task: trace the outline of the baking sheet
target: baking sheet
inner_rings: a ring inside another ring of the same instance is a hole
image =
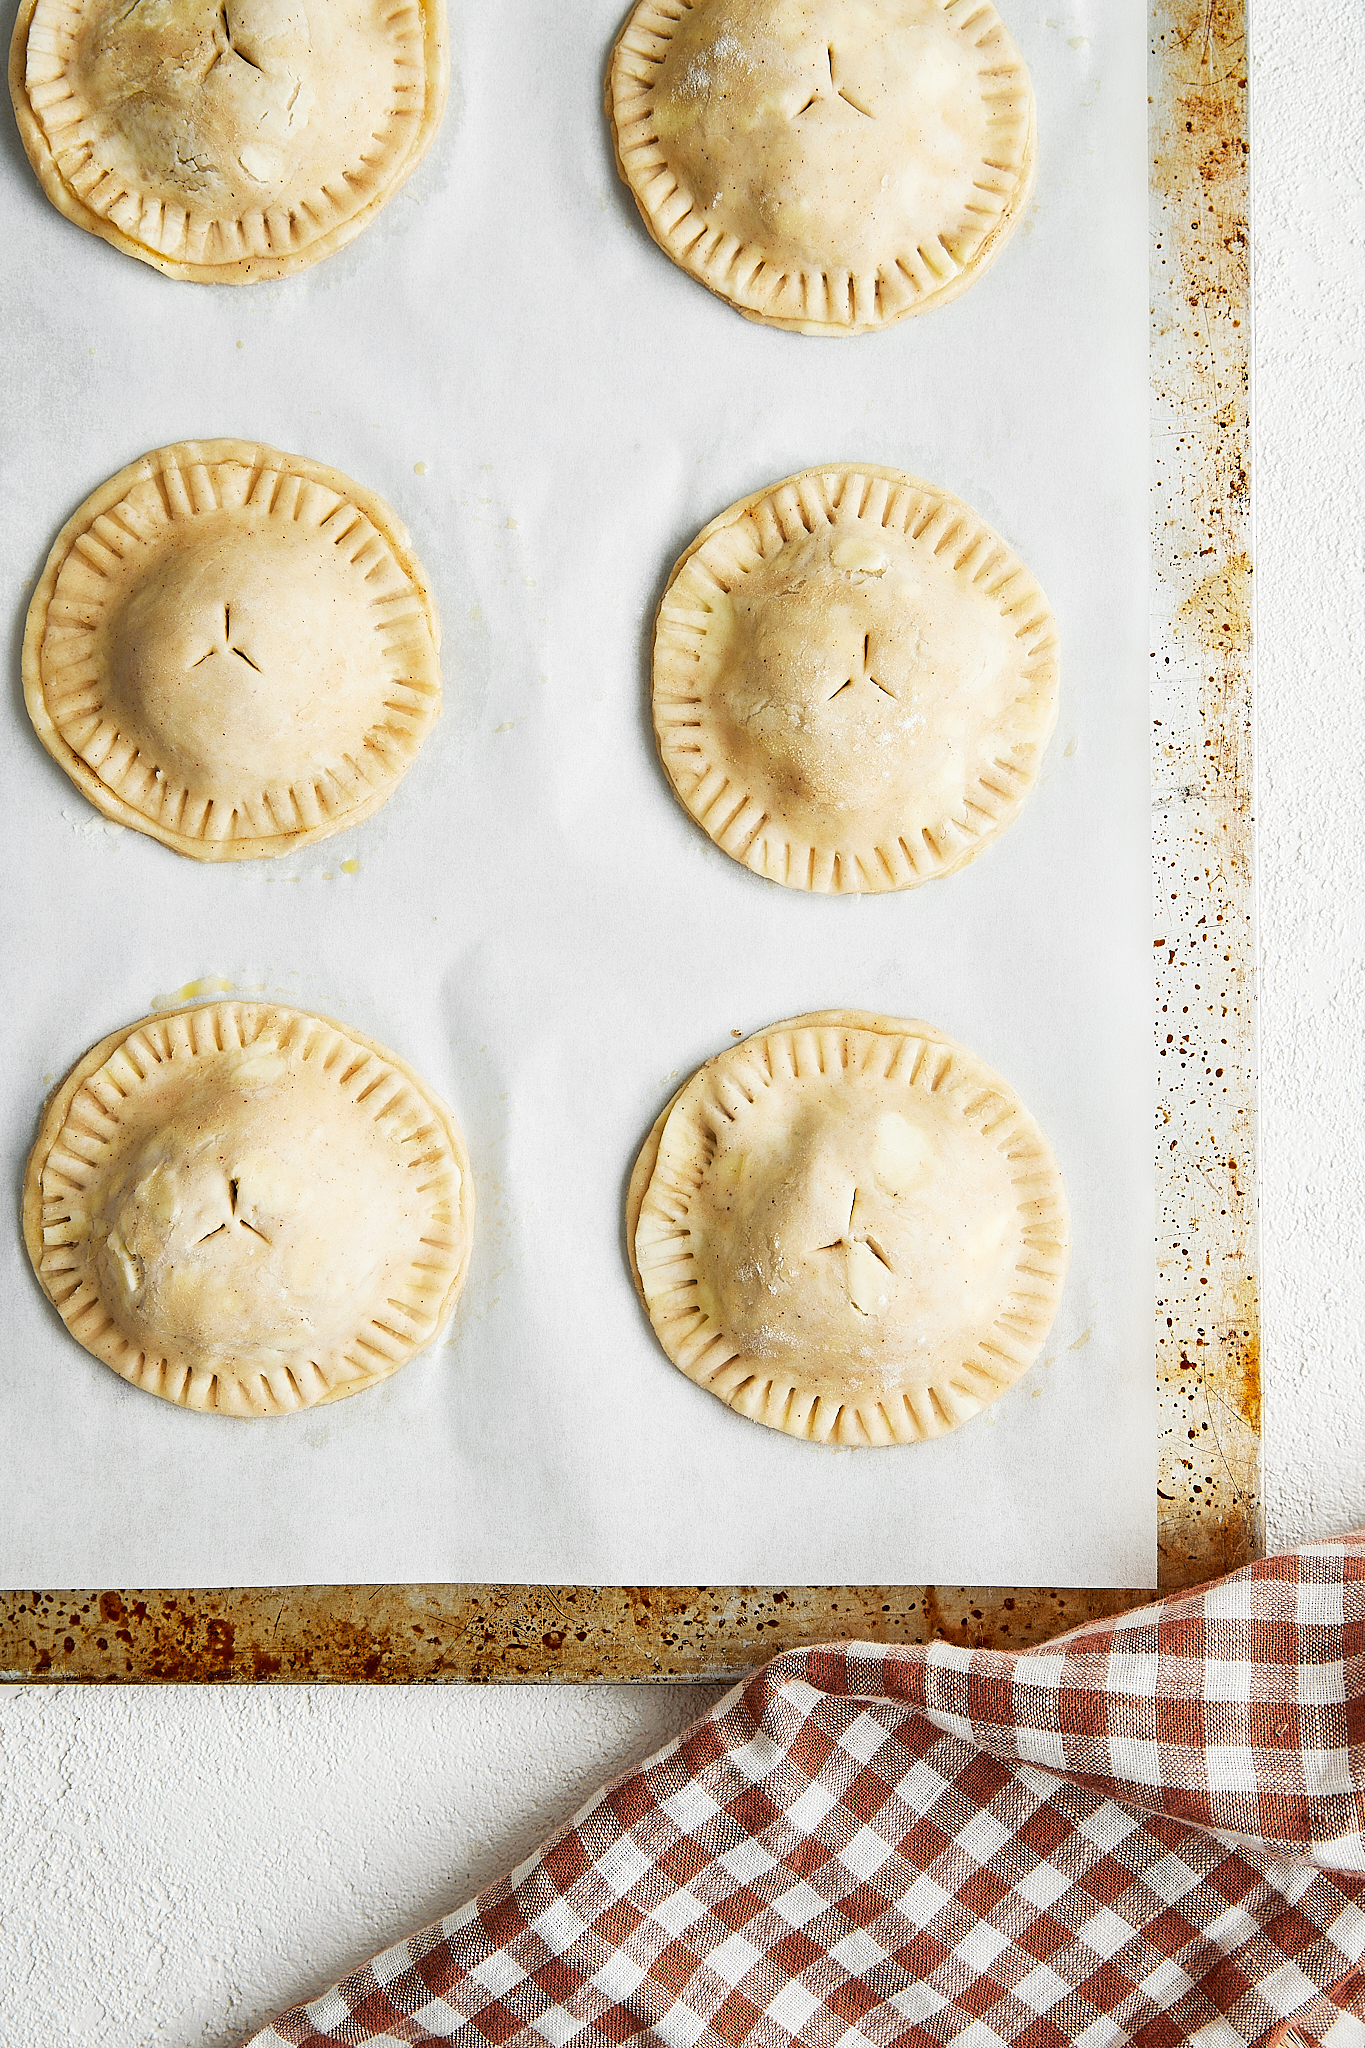
[[[15,1190],[43,1091],[96,1037],[205,979],[283,996],[339,1017],[402,1052],[456,1106],[470,1142],[482,1206],[472,1277],[449,1342],[354,1403],[257,1426],[187,1415],[129,1389],[69,1340],[29,1276],[17,1235],[5,1254],[1,1577],[7,1584],[222,1585],[404,1581],[1145,1584],[1153,1563],[1152,1228],[1146,608],[1145,50],[1142,21],[1010,15],[1038,90],[1043,157],[1032,215],[986,279],[952,306],[878,336],[828,343],[752,327],[674,270],[649,242],[612,168],[599,95],[616,9],[527,5],[490,19],[454,10],[455,101],[429,161],[359,243],[303,277],[240,291],[173,285],[59,221],[8,136],[3,178],[15,260],[0,294],[15,398],[5,452],[5,583],[13,605],[13,745],[5,755],[8,1005],[3,1140]],[[1039,1367],[981,1419],[939,1443],[872,1454],[820,1451],[744,1424],[669,1368],[636,1308],[621,1247],[620,1202],[635,1149],[677,1079],[737,1030],[835,1004],[924,1016],[972,1046],[1015,1085],[1055,1143],[1072,1198],[1076,1248],[1064,1309]],[[829,902],[764,885],[713,849],[666,793],[648,733],[647,629],[667,568],[698,527],[735,497],[813,461],[891,462],[971,501],[1039,574],[1063,629],[1063,713],[1040,788],[1003,845],[957,878],[905,896]],[[376,820],[287,861],[205,871],[96,818],[29,736],[16,681],[23,608],[51,537],[90,487],[148,446],[223,433],[255,437],[332,462],[383,493],[410,526],[445,618],[446,717],[407,781]]]

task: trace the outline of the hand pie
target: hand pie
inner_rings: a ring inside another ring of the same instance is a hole
[[[245,442],[215,441],[158,449],[120,472],[88,498],[58,536],[29,610],[23,653],[24,688],[30,716],[45,747],[103,814],[195,859],[222,861],[277,855],[356,824],[381,806],[411,764],[440,709],[439,630],[433,604],[404,528],[380,498],[324,465]]]
[[[152,1018],[103,1039],[75,1066],[47,1107],[24,1177],[23,1216],[26,1245],[41,1284],[80,1344],[131,1383],[181,1405],[242,1418],[276,1414],[343,1398],[390,1375],[437,1336],[456,1305],[469,1261],[475,1197],[463,1140],[451,1113],[401,1059],[357,1033],[322,1018],[270,1003],[223,1001]]]
[[[743,1415],[798,1437],[844,1445],[883,1445],[939,1436],[995,1400],[1036,1357],[1056,1313],[1068,1258],[1067,1210],[1060,1173],[1043,1135],[1007,1084],[966,1050],[925,1024],[850,1011],[813,1014],[773,1026],[714,1056],[683,1085],[655,1124],[634,1168],[627,1201],[627,1231],[636,1283],[659,1341],[678,1369]]]
[[[652,237],[677,264],[752,320],[810,335],[843,335],[871,331],[954,297],[978,277],[1017,225],[1031,190],[1035,161],[1033,94],[1022,57],[987,0],[640,0],[615,44],[606,95],[618,163]]]
[[[444,0],[321,0],[75,0],[21,0],[11,45],[10,86],[21,140],[47,196],[68,219],[173,278],[197,282],[242,283],[281,277],[319,261],[363,230],[424,155],[441,120],[447,86]]]
[[[834,465],[802,473],[734,505],[706,527],[676,564],[657,615],[653,660],[653,717],[661,760],[678,799],[721,849],[759,874],[789,886],[822,892],[875,892],[908,888],[957,870],[994,842],[1032,789],[1057,712],[1056,626],[1038,583],[1011,550],[958,498],[897,471],[869,465]]]

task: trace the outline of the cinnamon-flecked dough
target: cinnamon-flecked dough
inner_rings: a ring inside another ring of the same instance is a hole
[[[843,1445],[887,1445],[935,1437],[965,1421],[999,1396],[1037,1356],[1059,1304],[1069,1251],[1067,1207],[1059,1169],[1044,1136],[1010,1087],[967,1050],[925,1023],[836,1010],[778,1023],[713,1057],[684,1084],[658,1119],[636,1163],[627,1199],[627,1235],[636,1285],[661,1345],[680,1371],[746,1417],[801,1438]]]
[[[102,813],[196,859],[219,861],[278,855],[356,824],[380,807],[411,764],[440,711],[439,627],[426,579],[401,523],[379,497],[326,465],[247,442],[217,441],[158,449],[120,472],[89,497],[58,536],[29,609],[22,659],[26,704],[43,745]]]
[[[73,1069],[46,1109],[24,1178],[24,1238],[40,1283],[78,1342],[131,1383],[183,1406],[247,1419],[342,1399],[387,1377],[437,1336],[452,1312],[468,1272],[475,1194],[463,1139],[451,1112],[401,1058],[348,1027],[276,1004],[224,1001],[149,1018],[100,1042]]]
[[[242,283],[282,277],[319,261],[363,230],[422,158],[440,124],[448,83],[445,0],[21,0],[10,50],[10,89],[23,146],[50,201],[74,223],[173,278],[197,282]]]
[[[804,472],[742,500],[709,524],[676,564],[658,611],[653,652],[653,718],[660,757],[676,796],[722,850],[769,880],[818,892],[876,892],[909,888],[957,870],[991,845],[1015,817],[1036,780],[1058,707],[1057,632],[1046,598],[1024,564],[965,503],[931,484],[876,465],[832,465]]]
[[[872,331],[956,296],[979,276],[1018,225],[1031,190],[1036,160],[1033,95],[1023,59],[989,0],[680,0],[638,0],[614,48],[606,85],[618,165],[652,237],[677,264],[752,320],[806,334],[843,335]]]

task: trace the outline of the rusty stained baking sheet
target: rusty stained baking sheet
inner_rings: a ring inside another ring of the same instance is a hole
[[[1156,1314],[1159,1582],[1163,1591],[1198,1584],[1261,1555],[1259,1317],[1257,1288],[1249,388],[1250,331],[1245,0],[1156,0],[1151,10],[1152,284],[1152,665],[1158,1216]],[[0,1676],[13,1680],[250,1682],[708,1680],[739,1673],[795,1643],[848,1637],[1019,1648],[1151,1600],[1150,1590],[925,1587],[797,1588],[625,1588],[414,1585],[196,1591],[17,1592],[0,1596]]]
[[[1205,1581],[1263,1554],[1257,1210],[1254,832],[1249,381],[1251,336],[1246,0],[1157,0],[1151,15],[1152,254],[1153,825],[1157,1052],[1157,1327],[1160,1585],[1165,1589]]]
[[[838,1637],[915,1643],[940,1639],[1021,1649],[1098,1614],[1118,1613],[1151,1595],[1118,1591],[873,1587],[851,1588],[628,1588],[427,1585],[146,1592],[8,1594],[3,1629],[6,1677],[77,1680],[426,1682],[441,1681],[713,1680],[740,1673],[793,1645]]]

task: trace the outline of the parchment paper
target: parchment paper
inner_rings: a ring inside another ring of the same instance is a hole
[[[3,763],[4,965],[1,1119],[9,1210],[0,1280],[0,1581],[13,1586],[157,1586],[355,1581],[1150,1583],[1155,1545],[1146,597],[1145,47],[1143,9],[1006,7],[1038,91],[1041,172],[1029,218],[986,277],[952,305],[872,337],[815,341],[750,325],[673,267],[648,239],[611,161],[601,82],[624,0],[455,2],[453,103],[430,158],[364,237],[319,267],[282,283],[232,289],[172,283],[64,222],[42,197],[5,120],[3,574],[12,672]],[[835,1005],[926,1018],[970,1046],[1015,1086],[1057,1148],[1073,1207],[1075,1251],[1063,1309],[1041,1363],[982,1417],[936,1444],[847,1453],[800,1444],[737,1418],[669,1365],[636,1304],[623,1251],[622,1198],[635,1151],[676,1082],[738,1030]],[[16,1217],[23,1162],[45,1092],[95,1039],[206,978],[331,1014],[400,1051],[453,1104],[469,1139],[481,1205],[471,1279],[449,1338],[377,1390],[323,1411],[251,1424],[190,1414],[128,1387],[69,1338],[27,1268]],[[961,494],[1017,549],[1048,591],[1063,632],[1063,711],[1040,787],[1000,845],[955,879],[871,900],[814,898],[757,880],[713,847],[671,797],[655,758],[647,710],[649,626],[669,566],[698,528],[732,500],[807,465],[834,459],[894,464]],[[38,746],[23,711],[18,670],[24,609],[56,530],[98,481],[152,446],[230,433],[314,455],[380,491],[409,525],[444,617],[445,715],[415,769],[375,820],[291,859],[205,868],[99,819]]]

